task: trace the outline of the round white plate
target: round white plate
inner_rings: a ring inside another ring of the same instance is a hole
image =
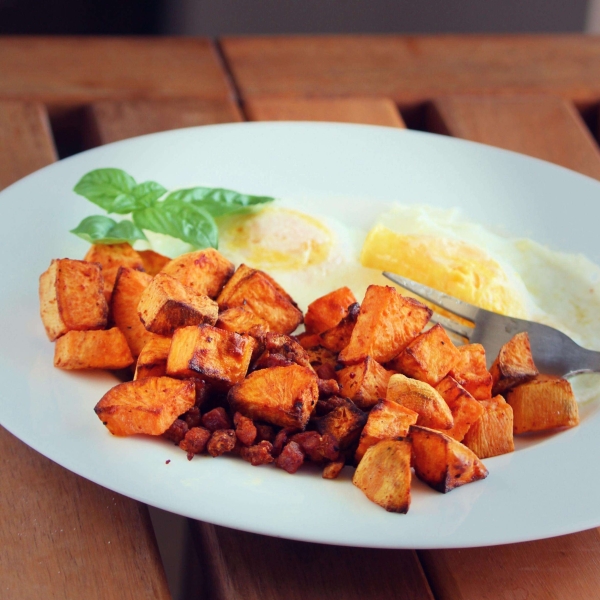
[[[56,257],[82,258],[88,245],[67,232],[96,208],[70,191],[79,178],[90,169],[112,166],[124,169],[140,181],[152,178],[168,188],[211,185],[294,200],[302,210],[333,216],[346,223],[367,228],[388,202],[421,203],[447,208],[457,206],[472,220],[520,236],[528,236],[555,249],[583,253],[599,264],[600,183],[548,163],[448,137],[378,127],[330,124],[262,123],[192,128],[147,136],[101,147],[59,162],[21,180],[0,194],[3,217],[0,226],[2,281],[0,288],[0,423],[33,448],[72,471],[110,489],[165,510],[225,526],[287,538],[344,545],[399,548],[442,548],[500,544],[555,536],[600,525],[600,406],[583,406],[581,426],[555,435],[535,438],[514,453],[486,460],[489,478],[442,495],[415,480],[411,508],[408,515],[390,514],[371,502],[351,483],[350,468],[336,481],[323,481],[318,471],[304,470],[293,476],[273,467],[254,468],[239,459],[198,457],[189,463],[182,451],[161,439],[112,437],[92,411],[95,403],[116,382],[112,375],[64,372],[53,368],[53,345],[47,341],[38,313],[37,278]]]

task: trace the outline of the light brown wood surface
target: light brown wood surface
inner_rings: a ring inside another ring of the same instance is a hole
[[[370,96],[389,97],[403,105],[419,103],[444,95],[457,94],[481,94],[508,95],[533,93],[556,95],[583,103],[596,102],[600,97],[600,37],[568,35],[505,35],[437,36],[358,35],[354,36],[298,36],[226,37],[221,43],[227,61],[243,99],[259,96],[302,97],[323,96]]]
[[[324,121],[354,123],[402,127],[406,127],[394,102],[387,98],[350,98],[251,98],[244,104],[245,112],[248,119],[254,121],[286,120],[293,121]]]
[[[100,487],[66,470],[29,448],[4,429],[0,428],[0,581],[0,599],[30,600],[47,599],[66,600],[119,598],[126,599],[150,598],[166,600],[170,597],[146,506]],[[45,111],[42,106],[0,102],[0,184],[5,186],[32,170],[54,162],[55,154]]]
[[[600,179],[600,150],[580,115],[571,102],[551,96],[533,97],[474,97],[464,96],[438,99],[431,103],[428,113],[428,130],[488,144],[543,159],[580,172],[586,175]]]

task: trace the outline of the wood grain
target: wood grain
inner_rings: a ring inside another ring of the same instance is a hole
[[[428,112],[428,130],[488,144],[540,158],[580,172],[586,175],[600,179],[600,151],[590,132],[572,103],[556,97],[514,97],[506,98],[465,96],[438,99],[431,103]]]
[[[210,573],[211,598],[215,600],[299,600],[385,600],[434,600],[414,552],[364,549],[321,545],[292,541],[246,533],[197,522],[193,526],[193,532]]]
[[[47,37],[6,37],[0,38],[0,99],[36,100],[49,104],[63,106],[77,105],[102,99],[163,98],[187,98],[224,99],[232,95],[224,72],[211,42],[203,39],[173,38],[71,37],[67,38]]]
[[[146,507],[100,487],[65,470],[28,447],[5,430],[0,428],[0,561],[0,597],[13,600],[118,598],[123,599],[154,598],[168,600],[170,596]],[[0,102],[0,185],[5,186],[32,170],[54,162],[55,155],[44,109],[35,105]]]
[[[395,104],[391,99],[384,98],[275,98],[249,98],[244,107],[248,120],[259,121],[285,120],[290,121],[327,121],[405,127],[404,122]]]
[[[105,101],[92,104],[88,110],[88,145],[94,146],[113,142],[132,137],[176,128],[241,121],[242,117],[238,107],[231,99],[217,100],[199,100],[121,101]]]
[[[324,96],[369,96],[390,97],[403,106],[423,102],[436,97],[455,93],[509,95],[534,93],[556,95],[582,103],[596,102],[600,97],[600,38],[592,36],[562,35],[438,36],[354,35],[350,36],[301,36],[227,37],[221,43],[227,61],[244,99],[259,96],[301,97]]]

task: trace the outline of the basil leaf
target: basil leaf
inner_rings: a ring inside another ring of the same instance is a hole
[[[132,189],[132,194],[136,201],[136,210],[152,206],[157,202],[160,197],[164,195],[167,191],[162,185],[152,181],[148,181],[137,185]]]
[[[110,213],[128,214],[136,208],[136,200],[131,191],[137,186],[135,180],[125,172],[119,169],[109,168],[104,168],[91,171],[83,176],[74,188],[75,192],[91,201]]]
[[[221,188],[217,188],[195,187],[176,191],[169,194],[164,201],[166,203],[173,201],[190,203],[209,212],[214,217],[218,217],[231,214],[242,211],[252,206],[274,201],[274,197],[262,196],[255,196],[243,194],[234,191]]]
[[[130,221],[125,220],[117,223],[115,220],[105,216],[92,216],[84,218],[79,225],[70,232],[93,244],[107,244],[132,243],[137,240],[145,240],[146,238],[143,232]]]
[[[204,210],[190,203],[172,200],[168,203],[163,201],[153,206],[134,212],[132,216],[134,222],[139,228],[181,239],[197,248],[218,247],[218,228],[212,216]]]

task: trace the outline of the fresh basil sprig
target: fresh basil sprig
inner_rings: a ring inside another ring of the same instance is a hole
[[[151,180],[138,184],[133,177],[121,169],[105,168],[92,171],[83,176],[73,190],[102,208],[108,213],[131,214],[132,221],[117,222],[105,216],[87,217],[71,232],[93,243],[112,244],[147,239],[142,230],[165,234],[182,240],[197,248],[218,247],[218,228],[214,218],[244,211],[251,207],[273,201],[273,197],[245,195],[228,189],[199,187],[179,190],[170,193],[161,185]]]

